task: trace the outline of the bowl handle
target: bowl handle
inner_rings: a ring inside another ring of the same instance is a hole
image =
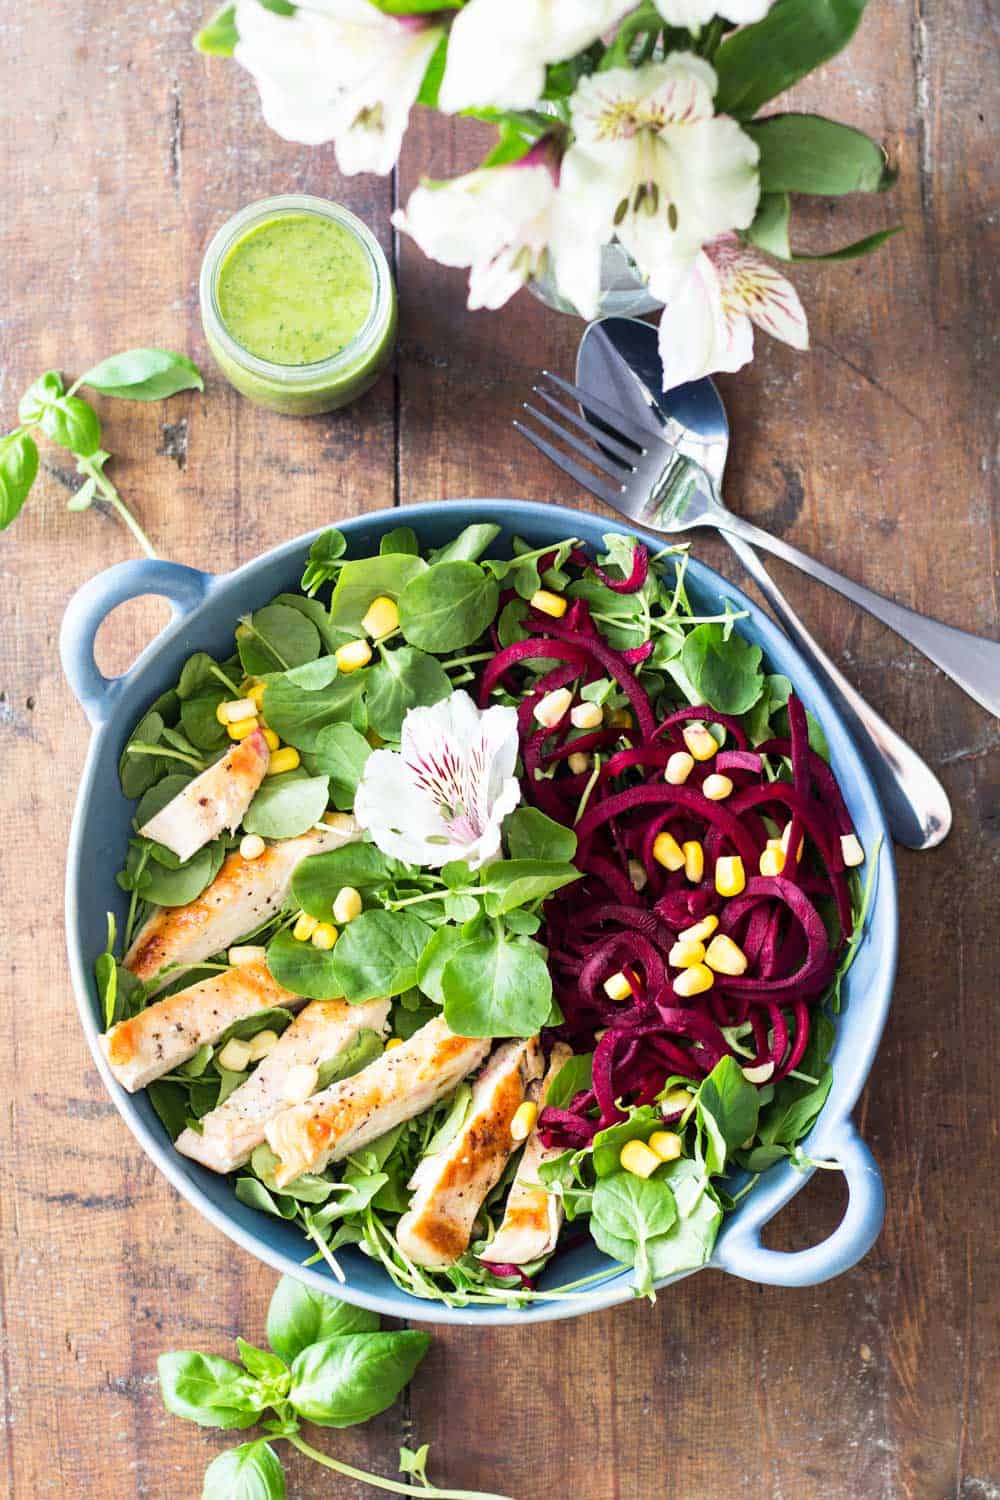
[[[109,612],[125,601],[150,594],[166,597],[173,607],[173,619],[187,615],[203,601],[214,576],[186,566],[161,560],[126,561],[101,572],[79,588],[70,601],[64,616],[60,633],[60,654],[64,672],[71,687],[92,725],[97,726],[108,718],[114,703],[134,668],[117,678],[106,678],[98,668],[93,654],[97,630]]]
[[[869,1148],[860,1137],[852,1121],[848,1119],[823,1134],[823,1156],[840,1163],[847,1181],[849,1200],[842,1222],[824,1242],[800,1252],[779,1252],[761,1245],[760,1230],[783,1205],[764,1200],[755,1210],[752,1192],[718,1245],[712,1264],[736,1276],[766,1284],[788,1286],[810,1286],[832,1278],[849,1269],[868,1252],[878,1235],[884,1218],[884,1191],[880,1172]]]

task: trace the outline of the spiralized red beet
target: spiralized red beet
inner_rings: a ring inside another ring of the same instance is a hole
[[[574,548],[569,560],[577,566],[590,571],[607,587],[615,593],[624,594],[638,592],[645,584],[648,574],[649,559],[647,548],[640,544],[634,548],[631,574],[625,579],[618,579],[609,574],[581,550]]]

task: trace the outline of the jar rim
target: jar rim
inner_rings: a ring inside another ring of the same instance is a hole
[[[200,272],[199,292],[202,314],[227,356],[243,369],[267,380],[286,385],[307,385],[349,371],[382,336],[393,301],[391,272],[385,253],[369,227],[358,216],[339,203],[308,194],[291,193],[275,195],[252,202],[228,218],[213,235],[205,251]],[[222,316],[218,298],[219,271],[230,250],[250,230],[267,219],[282,213],[309,214],[335,222],[350,232],[365,253],[372,274],[373,288],[368,316],[353,337],[337,353],[308,364],[284,364],[255,355],[235,338]]]

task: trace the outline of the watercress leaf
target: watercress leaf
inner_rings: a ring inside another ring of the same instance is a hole
[[[467,894],[455,893],[449,893],[445,898],[443,904],[444,913],[448,920],[462,924],[475,916],[479,910],[479,904],[475,896]]]
[[[700,1085],[696,1097],[696,1111],[706,1169],[712,1175],[724,1172],[727,1157],[753,1137],[757,1129],[759,1104],[757,1088],[744,1077],[741,1068],[732,1056],[724,1056]]]
[[[669,1230],[676,1220],[677,1212],[673,1194],[668,1185],[656,1176],[644,1179],[624,1171],[599,1179],[595,1187],[592,1210],[594,1221],[605,1226],[619,1239],[630,1240],[637,1245]]]
[[[311,546],[306,566],[301,579],[301,587],[311,598],[324,583],[337,575],[343,565],[342,561],[347,547],[346,537],[337,529],[331,528],[321,534]]]
[[[412,1329],[391,1333],[362,1333],[336,1336],[312,1344],[297,1355],[292,1365],[292,1384],[288,1399],[299,1415],[321,1426],[344,1427],[366,1421],[388,1407],[411,1378],[430,1345],[430,1335]]]
[[[443,975],[446,966],[459,950],[467,945],[468,939],[454,926],[441,926],[435,932],[421,954],[417,965],[416,982],[422,992],[439,1005],[444,1005]]]
[[[329,796],[328,778],[324,775],[310,777],[294,772],[264,779],[243,818],[244,831],[268,838],[290,838],[304,833],[320,821],[327,807]]]
[[[458,949],[445,965],[441,979],[445,1020],[456,1034],[472,1037],[526,1037],[534,1035],[547,1020],[552,1002],[552,986],[544,948],[532,939],[520,937],[509,938],[504,932],[493,929]]]
[[[816,1085],[808,1085],[794,1079],[783,1079],[776,1088],[774,1100],[761,1115],[760,1140],[764,1146],[792,1145],[808,1133],[824,1105],[832,1083],[832,1071],[828,1066],[823,1068]]]
[[[270,1379],[281,1376],[288,1369],[285,1361],[276,1354],[248,1343],[240,1337],[236,1337],[236,1345],[239,1356],[245,1367],[251,1374],[264,1379]]]
[[[45,407],[61,397],[64,393],[64,387],[60,374],[55,371],[48,371],[33,382],[23,394],[19,403],[18,412],[20,422],[31,425],[38,422]]]
[[[264,1439],[258,1439],[221,1453],[207,1467],[203,1481],[202,1500],[285,1500],[286,1490],[283,1470],[278,1456]]]
[[[475,523],[468,526],[447,544],[432,554],[432,560],[434,564],[453,561],[477,561],[501,531],[501,527],[493,523]]]
[[[581,878],[581,872],[568,863],[531,859],[514,859],[494,862],[483,873],[481,885],[484,892],[486,909],[489,915],[498,916],[513,909],[543,898],[555,891]]]
[[[744,721],[748,736],[752,745],[756,746],[773,735],[771,716],[786,706],[791,693],[792,685],[790,679],[780,674],[767,674],[765,678],[764,689],[759,699],[748,712]]]
[[[573,831],[533,807],[521,806],[508,816],[504,824],[504,832],[512,860],[540,860],[570,862],[576,854],[577,838]]]
[[[370,910],[362,913],[345,927],[333,952],[334,970],[341,987],[340,992],[350,1002],[360,1002],[374,997],[396,995],[416,984],[417,963],[432,935],[430,928],[411,911]]]
[[[419,543],[415,531],[410,527],[404,526],[393,529],[382,536],[379,546],[380,555],[394,554],[419,555]]]
[[[400,627],[409,644],[431,652],[448,652],[471,644],[478,640],[495,616],[499,594],[497,582],[476,563],[469,561],[437,563],[410,580],[399,597]]]
[[[318,1205],[326,1203],[334,1189],[334,1183],[329,1179],[319,1174],[303,1173],[279,1190],[285,1197],[299,1203]],[[254,1148],[250,1161],[251,1169],[273,1195],[278,1193],[275,1178],[275,1173],[280,1163],[279,1159],[266,1143]]]
[[[296,905],[321,921],[328,919],[336,896],[344,886],[352,886],[360,890],[384,884],[392,877],[392,863],[374,844],[356,843],[308,857],[300,862],[293,873],[292,890]]]
[[[696,1163],[690,1159],[681,1157],[657,1174],[673,1191],[678,1217],[669,1231],[651,1241],[648,1248],[652,1280],[660,1280],[684,1271],[695,1269],[706,1263],[713,1249],[722,1213]]]
[[[284,593],[276,596],[272,603],[282,605],[296,610],[310,620],[318,630],[325,650],[329,653],[335,652],[338,647],[353,638],[350,632],[337,629],[331,624],[327,607],[317,598],[307,598],[300,594]]]
[[[147,1086],[148,1096],[156,1114],[167,1131],[174,1142],[187,1126],[187,1092],[183,1085],[162,1080],[155,1080]]]
[[[286,1007],[272,1006],[256,1011],[233,1022],[222,1033],[215,1044],[215,1059],[230,1039],[235,1038],[246,1041],[264,1031],[272,1030],[281,1035],[293,1020],[293,1015]]]
[[[788,1148],[783,1145],[767,1145],[754,1147],[736,1154],[736,1159],[739,1165],[751,1173],[762,1173],[788,1156]]]
[[[196,364],[183,354],[159,348],[136,348],[112,356],[93,367],[79,381],[109,396],[140,401],[153,401],[167,398],[178,392],[189,389],[204,390],[204,382]]]
[[[4,529],[12,523],[22,508],[37,475],[38,465],[38,452],[36,443],[29,432],[21,431],[9,434],[0,439],[0,529]]]
[[[353,806],[357,787],[372,749],[367,740],[350,723],[341,722],[325,725],[317,734],[310,768],[329,777],[330,798],[337,809],[350,810]]]
[[[248,675],[256,676],[285,671],[315,659],[320,653],[320,635],[315,625],[300,610],[281,604],[270,604],[253,613],[242,622],[237,632],[237,646],[243,669]]]
[[[581,1091],[590,1089],[592,1082],[592,1071],[593,1053],[572,1055],[562,1066],[549,1085],[544,1101],[545,1107],[563,1108]]]
[[[38,422],[46,436],[75,454],[84,457],[94,455],[100,447],[101,427],[96,413],[87,402],[77,396],[61,396],[53,403],[45,406],[41,411]]]
[[[386,740],[398,740],[405,715],[412,707],[433,705],[452,693],[452,684],[444,668],[436,658],[412,647],[403,647],[393,651],[382,651],[380,660],[371,667],[368,674],[367,701],[369,724],[376,733]]]
[[[311,943],[296,940],[289,929],[279,932],[271,941],[266,952],[269,971],[277,982],[293,993],[313,999],[340,998],[344,993],[333,964],[333,952],[315,948]]]
[[[706,703],[721,712],[739,714],[746,712],[760,697],[765,682],[760,667],[762,649],[734,633],[726,639],[723,624],[710,623],[697,626],[686,636],[680,659],[682,668],[698,697],[698,701]]]
[[[198,851],[189,861],[170,869],[153,858],[146,865],[147,879],[141,887],[143,898],[154,905],[170,907],[183,906],[196,899],[218,873],[225,856],[225,845],[220,839]]]
[[[145,988],[141,980],[120,964],[109,951],[98,957],[95,963],[95,977],[105,1023],[105,1029],[138,1013],[145,1006]]]
[[[206,1427],[225,1428],[246,1428],[254,1424],[263,1406],[257,1382],[231,1360],[197,1351],[174,1351],[160,1356],[156,1363],[163,1405],[172,1414]]]
[[[367,675],[364,670],[336,677],[325,687],[308,691],[298,685],[286,674],[271,678],[265,689],[263,709],[267,723],[285,743],[293,745],[301,751],[315,752],[320,732],[330,724],[353,721],[356,706],[365,688]]]
[[[204,694],[210,689],[225,690],[224,685],[215,674],[218,665],[207,652],[199,651],[186,659],[181,670],[176,689],[179,698],[183,700]]]
[[[600,1131],[595,1135],[592,1145],[592,1159],[595,1172],[599,1178],[607,1176],[619,1170],[621,1149],[629,1141],[635,1139],[646,1141],[655,1130],[664,1128],[662,1118],[652,1106],[643,1106],[634,1110],[626,1120]]]
[[[290,1198],[277,1194],[272,1194],[256,1177],[238,1177],[235,1187],[235,1195],[240,1202],[257,1210],[282,1219],[289,1220],[295,1219],[299,1212],[298,1204]]]
[[[399,1469],[401,1473],[414,1476],[426,1487],[430,1487],[430,1482],[426,1473],[426,1466],[429,1454],[429,1444],[425,1443],[418,1450],[413,1450],[403,1445],[399,1451]]]
[[[328,1059],[319,1065],[318,1089],[326,1088],[331,1084],[353,1076],[382,1054],[384,1047],[381,1035],[369,1029],[362,1029],[347,1048],[334,1057]]]
[[[500,612],[497,623],[498,638],[501,646],[506,647],[518,641],[526,639],[528,634],[522,627],[521,623],[527,614],[529,607],[527,601],[519,597],[509,601]]]
[[[185,699],[181,704],[180,715],[182,731],[197,749],[212,751],[221,750],[230,743],[224,726],[219,723],[217,715],[218,706],[227,696],[226,690],[219,683],[203,694]]]
[[[541,917],[535,913],[522,908],[506,912],[504,918],[505,926],[509,932],[519,935],[532,936],[538,932],[541,926]],[[556,1024],[551,1021],[547,1024]]]
[[[339,668],[335,657],[327,655],[292,669],[284,674],[283,681],[309,693],[313,693],[329,686],[338,675]]]
[[[383,595],[398,600],[409,581],[427,570],[427,565],[421,557],[397,552],[376,557],[347,562],[340,569],[331,602],[331,620],[334,625],[356,633],[360,632],[362,620],[373,600]]]
[[[304,1285],[293,1277],[285,1276],[278,1283],[268,1308],[266,1328],[268,1342],[281,1358],[290,1363],[308,1346],[336,1336],[377,1331],[381,1325],[379,1315],[366,1309],[352,1306]]]

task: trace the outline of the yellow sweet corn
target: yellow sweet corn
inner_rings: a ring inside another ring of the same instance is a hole
[[[336,650],[335,655],[339,671],[343,674],[348,674],[366,666],[372,660],[372,650],[368,641],[360,639],[346,643]]]
[[[609,727],[620,728],[631,728],[634,722],[632,714],[627,708],[609,709],[606,714],[606,721]]]
[[[601,726],[603,722],[603,710],[595,702],[583,701],[572,708],[570,716],[573,726],[580,729],[595,729]]]
[[[277,751],[280,747],[280,739],[276,732],[266,726],[263,730],[264,737],[269,749],[272,753]]]
[[[403,1045],[403,1039],[399,1037],[391,1037],[385,1044],[384,1050],[387,1052]]]
[[[699,963],[683,970],[673,981],[673,989],[675,993],[685,998],[694,996],[710,989],[714,983],[714,976],[711,970],[703,963]]]
[[[253,1038],[249,1039],[250,1061],[255,1062],[262,1060],[275,1047],[279,1040],[278,1032],[268,1029],[256,1034]]]
[[[517,1109],[511,1121],[510,1133],[513,1140],[519,1142],[526,1140],[534,1128],[537,1119],[538,1111],[537,1104],[531,1101],[524,1101]]]
[[[683,785],[687,780],[695,764],[693,757],[687,751],[676,751],[669,756],[664,773],[665,781],[673,785]]]
[[[865,856],[862,846],[855,833],[842,835],[840,841],[843,860],[846,867],[850,868],[859,866],[864,862]]]
[[[589,755],[583,752],[573,752],[568,758],[568,767],[573,774],[581,774],[590,769],[591,763],[591,759]]]
[[[649,1178],[661,1164],[661,1159],[641,1140],[631,1140],[622,1147],[619,1160],[624,1170],[640,1178]]]
[[[310,941],[319,924],[318,919],[309,915],[303,911],[299,915],[292,929],[292,934],[295,939],[302,942]]]
[[[244,698],[221,702],[215,712],[220,722],[227,724],[235,724],[243,720],[254,718],[257,712],[258,706],[249,696]]]
[[[786,825],[779,841],[782,850],[787,855],[789,848],[792,825],[791,821]],[[801,860],[804,849],[804,837],[802,837],[799,842],[796,859]]]
[[[265,684],[259,682],[253,684],[246,689],[246,697],[254,703],[256,709],[259,710],[263,708],[264,695],[266,690]]]
[[[632,987],[627,977],[623,972],[619,971],[608,978],[604,983],[603,987],[608,998],[614,1001],[623,1001],[631,997],[633,993]]]
[[[768,845],[760,855],[759,864],[759,873],[766,877],[778,877],[784,869],[786,858],[785,852],[780,846],[780,841],[769,840]]]
[[[247,1042],[234,1037],[230,1039],[220,1051],[217,1060],[220,1065],[228,1071],[239,1073],[244,1072],[248,1066],[251,1058],[250,1046]]]
[[[739,976],[745,973],[748,966],[747,956],[737,944],[725,934],[717,934],[709,943],[705,956],[705,963],[717,973],[733,976]]]
[[[284,773],[297,768],[300,764],[300,756],[298,750],[290,746],[286,746],[272,752],[266,772],[267,777]]]
[[[257,730],[259,726],[257,717],[241,719],[237,722],[228,723],[227,732],[230,739],[236,742],[240,742]]]
[[[692,1095],[689,1090],[682,1088],[675,1088],[663,1095],[659,1102],[661,1113],[665,1116],[669,1116],[686,1111],[691,1102]]]
[[[258,945],[244,945],[231,947],[228,951],[228,963],[234,967],[239,967],[266,962],[266,948]]]
[[[703,942],[715,932],[719,924],[718,917],[712,913],[690,927],[681,931],[678,935],[678,940],[683,942],[692,941],[699,941]]]
[[[697,723],[693,723],[685,726],[682,732],[682,737],[689,753],[697,761],[706,761],[716,754],[719,748],[718,743],[705,726]]]
[[[394,600],[387,596],[380,596],[373,600],[361,622],[362,629],[373,639],[379,639],[395,631],[399,625],[399,615],[398,608]]]
[[[633,888],[640,893],[648,883],[648,877],[642,862],[635,858],[629,858],[628,863],[628,875]]]
[[[347,924],[361,913],[363,906],[362,898],[358,890],[352,887],[347,886],[340,889],[333,903],[332,909],[335,922],[341,925]]]
[[[723,774],[713,773],[706,777],[702,786],[702,791],[707,800],[720,801],[730,796],[733,790],[733,782],[729,777]]]
[[[534,717],[540,725],[551,728],[557,725],[566,715],[572,704],[573,696],[569,689],[561,688],[544,695],[534,708]]]
[[[328,811],[322,815],[321,821],[327,826],[337,829],[348,834],[354,831],[355,825],[352,815],[344,812],[334,812]]]
[[[239,850],[241,857],[246,860],[254,860],[264,853],[266,846],[264,839],[256,834],[248,834],[241,839]]]
[[[690,882],[695,884],[700,882],[704,873],[704,849],[699,841],[686,841],[682,846],[684,857],[684,866],[686,879]]]
[[[687,968],[704,961],[706,952],[704,944],[700,941],[679,941],[674,943],[668,954],[668,961],[671,966],[679,968]]]
[[[682,1141],[680,1136],[672,1131],[657,1131],[649,1138],[648,1145],[655,1155],[663,1162],[675,1160],[682,1154]]]
[[[560,619],[566,612],[569,603],[562,595],[545,589],[539,589],[531,597],[530,604],[533,609],[555,619]]]
[[[217,706],[216,711],[217,722],[224,726],[229,722],[227,711],[228,705],[225,701],[221,701]]]
[[[684,867],[685,857],[683,850],[672,834],[665,830],[656,836],[653,846],[653,857],[657,863],[672,872],[676,871]]]
[[[744,1077],[753,1084],[760,1085],[769,1081],[774,1072],[775,1065],[772,1060],[756,1066],[746,1066],[741,1069]]]
[[[330,923],[321,922],[315,927],[310,939],[313,946],[318,949],[328,951],[332,949],[337,941],[339,934],[337,927]]]
[[[283,1088],[283,1099],[290,1104],[301,1103],[310,1097],[317,1087],[319,1077],[318,1070],[313,1064],[298,1064],[289,1069]]]
[[[715,886],[718,893],[726,898],[738,895],[745,889],[746,877],[742,859],[739,855],[719,857],[716,863],[715,876]]]

